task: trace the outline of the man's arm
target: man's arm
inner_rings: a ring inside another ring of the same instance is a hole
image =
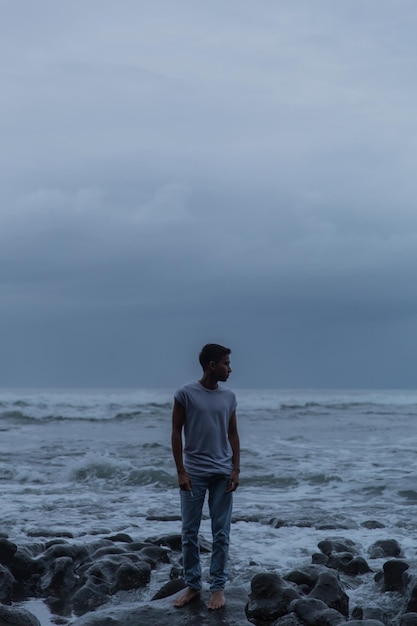
[[[189,477],[185,470],[183,463],[182,431],[185,423],[185,408],[175,399],[172,418],[172,435],[171,439],[172,447],[172,451],[178,474],[178,483],[181,489],[191,491],[192,485]]]
[[[228,492],[235,491],[239,484],[240,462],[240,444],[238,432],[237,427],[237,423],[236,414],[234,410],[229,422],[228,435],[229,440],[232,450],[232,459],[233,467],[232,472],[230,476],[228,487],[226,490]]]

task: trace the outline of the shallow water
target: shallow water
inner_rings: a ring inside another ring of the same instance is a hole
[[[231,580],[248,585],[255,572],[269,569],[281,573],[310,562],[320,540],[333,535],[346,536],[362,545],[364,554],[376,539],[395,538],[401,543],[407,560],[415,559],[417,548],[417,393],[412,391],[310,391],[238,390],[238,420],[242,447],[241,484],[235,496],[234,517],[241,520],[233,524],[230,557]],[[71,533],[79,541],[118,531],[129,532],[136,539],[179,531],[179,522],[164,522],[149,518],[161,515],[179,515],[179,504],[175,469],[170,452],[170,427],[173,390],[4,390],[0,392],[0,499],[3,531],[16,543],[27,541],[33,536]],[[354,602],[373,597],[373,576],[366,575],[361,586],[348,592]],[[148,589],[140,592],[145,600],[166,577],[166,572],[156,572]],[[368,530],[360,525],[371,518],[385,525],[383,529]],[[202,535],[211,537],[207,520],[202,523]],[[46,612],[38,600],[29,605]],[[45,613],[40,622],[49,626]],[[373,561],[374,570],[383,564]],[[395,601],[386,594],[384,601]]]

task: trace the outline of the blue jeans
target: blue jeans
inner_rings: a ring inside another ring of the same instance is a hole
[[[192,486],[192,492],[181,490],[182,536],[182,547],[185,583],[190,589],[199,590],[202,586],[198,536],[201,520],[206,491],[210,494],[208,500],[211,522],[211,527],[213,540],[210,570],[211,586],[210,591],[223,590],[227,579],[227,565],[233,497],[232,492],[226,493],[230,475],[191,476]]]

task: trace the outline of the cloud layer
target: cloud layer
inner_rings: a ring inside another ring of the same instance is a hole
[[[3,144],[0,173],[3,194],[0,215],[0,274],[4,361],[1,372],[3,384],[17,386],[174,386],[197,374],[196,353],[205,341],[221,341],[233,347],[235,385],[274,387],[414,387],[417,299],[414,284],[417,262],[417,231],[415,159],[417,154],[415,59],[417,10],[411,0],[395,4],[385,1],[264,2],[261,7],[245,0],[200,4],[185,2],[137,3],[129,0],[63,4],[45,0],[26,8],[24,20],[18,6],[9,6],[1,22],[3,94],[1,109]]]

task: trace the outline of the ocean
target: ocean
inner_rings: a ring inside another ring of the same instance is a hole
[[[417,391],[293,390],[235,390],[238,401],[238,424],[241,443],[241,482],[234,498],[234,521],[232,527],[229,575],[233,583],[247,586],[256,572],[271,571],[281,574],[309,563],[319,541],[328,537],[347,537],[360,545],[367,560],[367,550],[376,540],[394,538],[401,544],[406,560],[415,562],[417,549]],[[0,473],[1,531],[19,545],[37,537],[72,537],[78,541],[85,541],[123,531],[138,540],[179,531],[179,497],[170,443],[173,390],[44,390],[4,389],[0,391]],[[361,576],[361,584],[349,590],[351,605],[375,602],[375,583],[372,573]],[[135,592],[137,598],[147,601],[168,578],[169,570],[162,568],[154,572],[149,586]],[[43,626],[57,623],[57,618],[38,598],[22,603],[39,618]],[[210,528],[206,509],[200,533],[210,540]],[[385,561],[374,559],[368,562],[376,572]],[[384,603],[396,602],[392,594],[384,594]],[[111,602],[128,602],[125,593]],[[379,528],[368,528],[370,520],[377,521]],[[204,556],[203,571],[207,576],[208,562]]]

